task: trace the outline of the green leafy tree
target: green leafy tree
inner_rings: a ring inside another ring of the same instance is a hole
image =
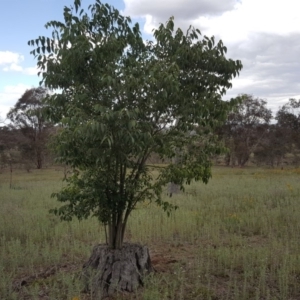
[[[67,180],[67,186],[54,195],[63,205],[51,211],[68,221],[75,217],[81,220],[93,216],[108,228],[108,246],[111,250],[96,249],[85,266],[97,268],[95,283],[99,282],[102,295],[111,294],[116,285],[131,291],[141,282],[141,274],[151,270],[150,258],[143,247],[138,247],[121,256],[124,234],[129,215],[139,202],[146,200],[156,202],[169,214],[174,207],[162,198],[162,192],[170,181],[182,188],[193,180],[207,182],[211,175],[210,157],[222,150],[213,133],[213,129],[224,121],[234,102],[224,102],[221,98],[231,85],[231,80],[242,68],[241,61],[235,61],[225,58],[226,48],[220,40],[216,45],[214,38],[201,38],[200,31],[191,27],[185,33],[180,29],[175,29],[173,18],[153,32],[154,41],[143,42],[138,24],[132,25],[129,17],[124,17],[114,8],[97,0],[86,12],[80,9],[80,0],[75,0],[73,8],[64,7],[64,22],[51,21],[45,25],[53,29],[51,38],[40,37],[28,43],[36,48],[31,53],[37,57],[43,84],[50,89],[60,89],[62,93],[57,93],[47,97],[45,112],[50,120],[61,125],[61,129],[55,137],[53,144],[59,161],[68,165],[75,171]],[[160,168],[147,165],[147,160],[153,152],[163,160],[176,157],[176,162]],[[114,252],[112,260],[108,255],[110,251]],[[135,266],[131,263],[138,261]]]
[[[81,219],[93,216],[108,227],[108,243],[111,248],[121,248],[128,217],[138,203],[145,200],[154,201],[169,213],[174,207],[161,196],[166,184],[173,182],[182,188],[193,180],[207,182],[211,176],[210,167],[210,156],[223,150],[212,133],[214,127],[224,121],[234,102],[223,102],[221,98],[231,86],[231,79],[238,74],[242,67],[241,62],[225,58],[226,48],[221,41],[215,43],[214,38],[201,37],[200,30],[190,27],[185,34],[180,28],[175,29],[173,18],[155,30],[153,35],[154,41],[143,42],[138,24],[131,25],[130,18],[122,16],[119,11],[97,0],[86,12],[80,9],[80,0],[75,0],[73,8],[64,7],[64,22],[52,21],[45,25],[53,29],[51,38],[43,37],[28,42],[35,48],[32,52],[37,58],[42,77],[42,84],[51,89],[61,89],[61,93],[54,94],[47,98],[47,113],[50,119],[61,124],[62,128],[55,138],[55,149],[59,161],[65,163],[74,169],[74,174],[67,179],[67,186],[54,195],[63,205],[52,211],[65,220],[70,220],[74,217]],[[149,166],[146,161],[152,153],[158,154],[161,159],[169,159],[179,154],[181,159],[175,164],[171,163],[164,167]]]
[[[116,266],[112,267],[114,261],[107,256],[108,250],[95,250],[86,266],[97,268],[98,279],[92,282],[99,282],[102,295],[110,294],[114,286],[119,284],[121,289],[132,290],[138,285],[144,272],[152,269],[149,254],[143,255],[144,247],[128,252],[125,256],[129,262],[124,262],[121,269],[117,257],[121,252],[128,217],[138,203],[146,200],[156,202],[168,213],[175,207],[161,197],[165,187],[171,181],[182,189],[193,180],[207,182],[211,175],[211,155],[218,153],[222,150],[213,133],[214,128],[224,121],[235,101],[225,102],[220,99],[231,86],[231,80],[242,68],[241,62],[225,58],[226,48],[221,41],[215,43],[214,38],[201,38],[200,31],[191,27],[184,33],[180,28],[176,29],[172,17],[165,25],[161,24],[154,32],[153,41],[143,42],[138,23],[132,25],[129,17],[124,17],[114,8],[97,0],[85,13],[81,8],[80,0],[75,0],[73,8],[64,7],[64,22],[50,21],[45,26],[53,29],[51,38],[41,36],[28,42],[36,48],[31,53],[36,56],[44,85],[51,89],[60,89],[62,93],[56,93],[47,98],[45,112],[51,121],[59,124],[61,128],[54,138],[53,145],[58,160],[73,168],[73,175],[67,179],[67,186],[54,195],[63,205],[51,211],[68,221],[75,217],[79,220],[94,216],[108,228],[108,248],[112,250]],[[146,164],[151,154],[157,155],[163,160],[176,158],[176,162],[158,168]],[[138,258],[139,262],[133,268],[132,263]]]

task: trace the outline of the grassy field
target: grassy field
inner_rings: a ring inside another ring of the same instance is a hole
[[[181,207],[168,218],[161,210],[153,204],[141,203],[130,219],[125,241],[145,243],[149,246],[154,266],[157,272],[147,278],[146,284],[134,294],[118,294],[114,299],[142,299],[146,300],[181,299],[241,300],[252,299],[279,299],[283,300],[300,299],[300,169],[283,170],[250,168],[246,169],[213,168],[213,178],[208,185],[200,183],[190,185],[184,194],[174,196],[170,200]],[[60,222],[58,218],[48,213],[49,209],[57,205],[56,201],[50,198],[51,193],[60,189],[62,185],[63,171],[54,169],[28,172],[18,171],[13,174],[12,189],[9,188],[9,173],[0,173],[0,299],[46,299],[71,300],[92,299],[91,295],[81,293],[82,288],[78,278],[82,265],[88,258],[94,245],[104,242],[104,230],[95,220]]]

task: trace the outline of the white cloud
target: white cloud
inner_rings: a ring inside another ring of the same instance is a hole
[[[7,67],[5,67],[4,66],[3,71],[7,72],[9,71],[13,71],[22,72],[23,70],[23,68],[21,66],[16,64],[17,63],[13,63],[11,64]]]
[[[37,75],[37,74],[39,71],[40,70],[36,67],[38,66],[34,67],[32,67],[24,68],[23,73],[29,75]]]
[[[24,56],[19,54],[20,53],[16,53],[9,51],[0,51],[0,65],[14,64],[18,64],[24,60]]]
[[[144,18],[144,32],[152,35],[153,28],[157,28],[159,23],[165,23],[172,14],[175,18],[175,25],[185,30],[190,24],[201,30],[203,35],[216,36],[216,42],[221,38],[228,49],[227,57],[241,60],[244,66],[239,77],[233,80],[233,89],[228,91],[227,98],[234,97],[240,93],[248,93],[267,100],[268,106],[275,110],[291,97],[299,99],[300,91],[300,24],[299,1],[293,0],[278,1],[274,0],[238,0],[234,1],[220,0],[207,1],[203,0],[194,1],[186,0],[150,0],[124,0],[126,13],[138,18]],[[211,5],[207,6],[208,1]]]
[[[167,21],[170,16],[175,16],[175,23],[185,23],[187,27],[191,23],[203,30],[206,35],[218,35],[227,40],[242,40],[247,39],[249,32],[261,32],[277,34],[286,34],[300,31],[299,2],[294,0],[277,1],[271,0],[243,0],[239,1],[229,0],[200,0],[196,1],[192,0],[150,0],[124,0],[125,4],[124,14],[136,17],[144,17],[146,21],[146,28],[144,28],[147,33],[151,33],[153,28],[157,27],[158,23]]]
[[[190,0],[163,0],[165,1],[157,0],[124,0],[125,4],[124,14],[132,17],[145,18],[144,32],[151,35],[153,28],[157,28],[159,23],[165,23],[170,17],[174,16],[175,20],[175,26],[180,28],[187,29],[194,19],[196,19],[200,16],[216,16],[221,15],[225,12],[233,9],[236,4],[236,0],[196,0],[198,1]]]
[[[8,66],[9,67],[5,67],[4,66],[3,71],[8,72],[12,71],[16,72],[20,72],[27,75],[37,75],[38,71],[38,68],[36,67],[30,67],[24,68],[21,66],[14,63]]]
[[[21,64],[24,60],[24,56],[18,53],[13,52],[9,51],[0,51],[0,67],[2,64],[2,71],[7,72],[20,72],[27,75],[37,75],[38,71],[37,67],[29,67],[25,68],[21,66]]]
[[[151,0],[153,1],[145,0],[124,0],[125,6],[124,14],[129,15],[133,17],[138,17],[148,15],[148,14],[159,18],[169,18],[170,16],[174,16],[179,18],[190,19],[200,15],[217,15],[222,13],[233,8],[235,4],[236,0],[196,0],[198,1],[190,0]]]
[[[197,26],[206,28],[205,34],[210,35],[218,35],[228,42],[250,40],[252,33],[265,33],[279,35],[285,35],[293,33],[300,32],[300,19],[298,11],[300,5],[294,0],[278,1],[270,0],[243,0],[239,3],[237,3],[234,9],[226,12],[220,16],[205,16],[199,15],[198,18],[193,20],[193,23]]]

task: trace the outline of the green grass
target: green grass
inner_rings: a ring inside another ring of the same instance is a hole
[[[149,246],[154,266],[158,271],[147,279],[145,287],[130,295],[117,295],[115,299],[147,299],[151,300],[176,299],[237,299],[300,299],[300,169],[280,170],[250,168],[246,169],[213,168],[213,178],[208,185],[194,183],[186,188],[186,192],[168,199],[181,207],[168,218],[155,204],[141,203],[133,213],[129,222],[126,237],[127,241],[144,243]],[[82,286],[78,278],[83,263],[88,259],[93,245],[104,242],[104,230],[95,220],[62,222],[55,216],[48,213],[49,209],[57,205],[56,201],[50,198],[51,193],[59,190],[62,186],[63,171],[52,169],[27,173],[19,171],[13,173],[13,188],[9,189],[9,173],[0,174],[0,299],[92,299],[90,295],[81,293]]]

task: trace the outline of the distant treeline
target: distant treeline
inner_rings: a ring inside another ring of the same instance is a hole
[[[219,126],[215,133],[219,141],[222,141],[226,149],[225,154],[211,158],[215,163],[230,166],[238,166],[242,167],[249,164],[276,166],[283,167],[284,164],[298,165],[300,161],[300,100],[291,99],[285,104],[273,115],[271,110],[267,108],[267,101],[247,94],[237,96],[238,103],[234,110],[228,115],[227,121]],[[51,148],[51,136],[59,133],[60,124],[53,123],[44,117],[44,110],[43,99],[49,94],[45,88],[40,87],[27,90],[8,113],[7,117],[10,121],[9,125],[0,127],[0,169],[14,166],[26,168],[29,172],[32,168],[40,169],[55,164],[55,156]],[[148,163],[162,163],[154,152]],[[199,141],[199,151],[201,151],[201,141]]]

